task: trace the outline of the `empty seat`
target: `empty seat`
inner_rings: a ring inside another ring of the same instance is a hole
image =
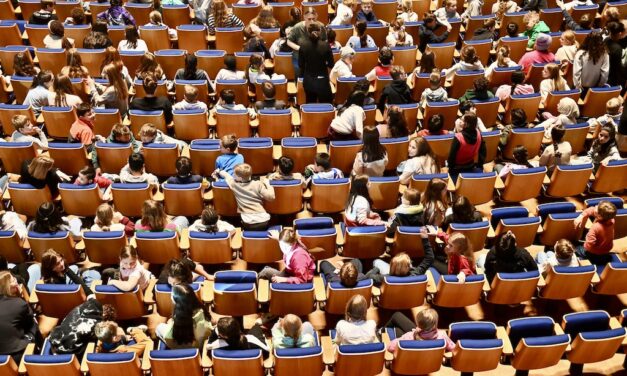
[[[464,196],[469,199],[472,204],[475,205],[483,204],[492,200],[493,196],[493,190],[496,179],[496,172],[491,172],[489,173],[462,173],[460,174],[456,184],[456,196]]]
[[[190,157],[192,161],[192,170],[194,174],[198,174],[204,176],[210,176],[215,169],[215,162],[218,156],[221,154],[220,149],[220,140],[196,139],[191,142],[189,150]]]
[[[510,320],[507,325],[508,336],[514,351],[511,363],[513,368],[520,372],[544,368],[553,366],[557,364],[568,347],[569,341],[569,337],[561,332],[555,333],[555,324],[552,318],[548,317],[526,317],[524,318]]]
[[[267,231],[242,231],[242,241],[241,258],[249,263],[260,264],[266,264],[276,262],[282,259],[282,254],[277,241],[270,238]],[[280,231],[280,226],[279,228],[272,228],[273,229]]]
[[[257,376],[262,376],[265,374],[263,364],[262,353],[260,349],[236,350],[227,350],[215,349],[210,352],[213,359],[213,374],[216,376],[231,375],[233,371],[239,371],[246,375]]]
[[[586,189],[590,177],[592,173],[593,168],[592,164],[582,164],[580,165],[557,165],[552,173],[550,182],[546,189],[546,195],[548,196],[561,198],[575,196],[582,194]]]
[[[542,187],[543,181],[547,171],[546,167],[536,167],[538,168],[518,169],[512,170],[506,179],[504,188],[500,196],[500,200],[506,202],[519,202],[533,198],[538,196]]]
[[[255,138],[239,138],[238,151],[244,158],[247,163],[251,165],[252,171],[254,175],[266,174],[272,172],[274,168],[273,157],[273,143],[271,138],[267,137],[259,137]]]
[[[335,117],[335,108],[330,104],[304,104],[300,106],[301,123],[299,130],[299,135],[305,137],[326,138],[328,135],[328,129],[331,122]]]
[[[359,227],[347,227],[345,233],[345,240],[342,251],[342,256],[363,259],[375,259],[382,255],[385,251],[386,226],[361,226]]]
[[[215,273],[215,279],[213,289],[213,303],[212,310],[220,315],[241,316],[249,314],[257,313],[257,292],[256,287],[257,273],[250,271],[219,271]]]
[[[461,372],[478,372],[494,370],[498,365],[504,346],[503,339],[497,337],[497,329],[495,324],[490,322],[459,322],[449,325],[449,336],[456,344],[451,361],[451,367],[455,370]]]

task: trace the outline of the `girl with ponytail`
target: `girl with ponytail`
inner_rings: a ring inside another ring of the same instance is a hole
[[[314,257],[309,252],[306,247],[298,238],[293,228],[286,228],[279,232],[271,229],[268,233],[270,238],[278,241],[280,249],[283,254],[283,260],[286,268],[282,271],[266,266],[259,274],[259,278],[264,279],[268,279],[275,283],[281,283],[298,284],[312,282],[316,265]]]
[[[348,46],[354,49],[365,48],[373,48],[377,47],[375,42],[373,38],[366,33],[367,29],[367,25],[366,21],[358,21],[355,25],[356,34],[348,39],[347,46]]]

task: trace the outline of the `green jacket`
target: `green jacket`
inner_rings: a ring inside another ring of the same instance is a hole
[[[539,33],[548,33],[551,31],[549,27],[543,22],[545,21],[539,21],[533,28],[524,32],[523,32],[521,36],[527,36],[529,39],[527,48],[533,49],[535,44],[536,39]]]

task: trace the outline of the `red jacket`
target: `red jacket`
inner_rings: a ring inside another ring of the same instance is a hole
[[[311,255],[302,245],[297,242],[292,246],[293,252],[288,265],[286,262],[286,271],[289,276],[287,282],[291,284],[298,284],[311,282],[313,279],[316,266],[315,261]],[[284,259],[284,263],[286,258],[284,254],[283,261]]]
[[[453,254],[449,256],[448,269],[448,274],[452,275],[456,275],[461,272],[465,274],[466,276],[475,274],[475,270],[466,257],[462,255],[457,254]]]
[[[593,254],[601,255],[609,253],[613,247],[615,220],[611,218],[611,220],[601,222],[599,221],[595,221],[588,232],[585,239],[584,248],[589,252]],[[589,217],[594,216],[596,211],[596,207],[591,207],[583,211],[584,221]]]

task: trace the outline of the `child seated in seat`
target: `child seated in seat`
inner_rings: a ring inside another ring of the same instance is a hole
[[[283,318],[278,320],[272,328],[272,340],[275,348],[303,348],[315,346],[316,342],[314,336],[315,330],[310,322],[303,323],[299,317],[293,314],[288,314]]]
[[[430,87],[424,90],[421,96],[420,103],[421,107],[425,107],[426,103],[437,102],[443,102],[448,101],[448,96],[447,92],[442,85],[441,74],[436,70],[431,73],[429,77],[429,81]]]
[[[111,132],[109,136],[106,140],[106,143],[125,144],[130,143],[133,153],[138,153],[140,150],[141,144],[135,140],[131,132],[129,127],[120,123],[116,123],[112,128]],[[97,151],[97,149],[93,150],[91,158],[92,164],[96,170],[97,174],[100,174],[101,172]]]
[[[571,242],[565,239],[560,239],[555,244],[553,250],[541,251],[536,255],[536,261],[543,276],[545,278],[549,267],[558,266],[568,266],[573,267],[580,266],[575,252],[575,248]]]
[[[148,144],[152,143],[159,144],[176,144],[180,150],[189,145],[185,142],[166,135],[162,131],[158,130],[154,124],[150,123],[145,123],[140,129],[138,136],[142,144]]]
[[[365,78],[369,81],[373,81],[378,78],[390,76],[390,72],[394,61],[394,56],[392,51],[388,46],[380,48],[378,59],[378,63],[371,71],[366,74]]]
[[[119,231],[124,231],[127,236],[133,236],[135,227],[135,224],[127,217],[118,212],[114,211],[110,204],[104,203],[99,206],[96,212],[94,223],[90,230],[98,232]]]
[[[314,163],[307,166],[304,173],[306,180],[307,184],[314,179],[336,179],[343,178],[344,176],[341,170],[338,169],[331,166],[330,157],[329,153],[317,153],[315,157]]]
[[[182,184],[201,183],[204,189],[208,186],[207,182],[202,176],[193,174],[192,171],[192,162],[190,158],[183,156],[179,156],[176,161],[176,168],[177,174],[167,179],[166,184]]]
[[[613,241],[615,232],[615,218],[617,210],[614,204],[609,201],[602,200],[597,206],[587,208],[574,220],[575,228],[583,227],[589,217],[594,217],[594,222],[586,235],[584,244],[578,246],[576,252],[579,257],[585,258],[595,265],[605,265],[612,260],[610,252],[614,245]]]
[[[277,171],[270,173],[267,177],[268,180],[301,180],[303,187],[306,187],[306,182],[302,174],[297,172],[293,172],[294,167],[294,163],[293,159],[287,156],[282,156],[278,161]]]
[[[608,100],[606,104],[606,114],[603,115],[597,118],[592,118],[587,121],[590,125],[590,132],[593,133],[598,130],[604,125],[608,123],[612,124],[618,132],[618,126],[623,110],[623,103],[624,101],[622,97],[618,96]]]
[[[237,153],[238,141],[235,134],[229,134],[224,136],[220,140],[220,151],[222,154],[216,159],[215,166],[216,171],[212,174],[216,175],[217,171],[220,170],[225,171],[231,175],[233,175],[235,166],[244,163],[244,158],[241,154]],[[219,176],[214,176],[215,178]]]
[[[88,165],[84,167],[80,170],[77,178],[75,179],[74,184],[75,185],[83,186],[91,184],[96,183],[103,192],[103,194],[107,192],[112,182],[110,179],[104,177],[96,171],[93,167]]]
[[[132,291],[138,286],[143,290],[148,287],[150,279],[154,278],[153,274],[143,266],[139,258],[136,250],[133,246],[129,245],[123,248],[119,257],[119,268],[108,268],[103,271],[102,276],[103,284],[114,286],[122,291],[128,292]]]
[[[438,330],[439,315],[434,309],[428,308],[419,312],[416,316],[416,324],[406,316],[399,312],[393,314],[391,318],[385,326],[387,328],[392,327],[398,336],[388,344],[387,351],[394,353],[396,351],[399,341],[408,340],[426,340],[443,339],[445,342],[445,348],[447,352],[451,352],[455,349],[456,345],[448,336],[444,330]]]
[[[235,104],[235,91],[231,89],[222,89],[220,93],[220,99],[215,107],[216,110],[235,111],[247,110],[249,115],[250,119],[255,119],[257,115],[254,109],[250,108],[246,108],[243,104]]]
[[[424,225],[424,208],[420,201],[421,201],[421,196],[418,190],[411,188],[407,188],[403,193],[401,200],[401,204],[394,210],[394,215],[388,220],[389,226],[388,235],[393,236],[398,226],[408,226],[419,227]]]
[[[134,153],[129,156],[128,163],[122,169],[119,176],[122,183],[147,183],[154,187],[158,186],[159,184],[158,178],[154,175],[145,171],[145,165],[144,156],[139,153]]]
[[[101,353],[119,353],[134,352],[138,356],[142,356],[147,345],[153,341],[146,333],[147,325],[142,325],[135,327],[128,327],[126,335],[123,329],[118,326],[114,321],[103,321],[96,324],[94,330],[96,336],[99,342],[96,348],[96,352]]]
[[[248,164],[244,163],[236,166],[232,177],[226,170],[217,169],[214,174],[224,179],[234,194],[242,221],[242,230],[261,231],[266,230],[269,224],[270,216],[266,211],[263,205],[263,201],[273,201],[275,198],[275,193],[273,187],[266,182],[252,180],[252,167]]]
[[[48,141],[44,132],[38,127],[32,124],[26,116],[22,115],[15,115],[12,119],[12,124],[15,129],[11,137],[11,142],[31,142],[41,150],[47,150],[48,146]]]
[[[184,97],[181,101],[176,103],[173,107],[174,110],[202,110],[207,111],[207,106],[205,103],[198,100],[198,89],[194,86],[185,84],[184,89]]]

